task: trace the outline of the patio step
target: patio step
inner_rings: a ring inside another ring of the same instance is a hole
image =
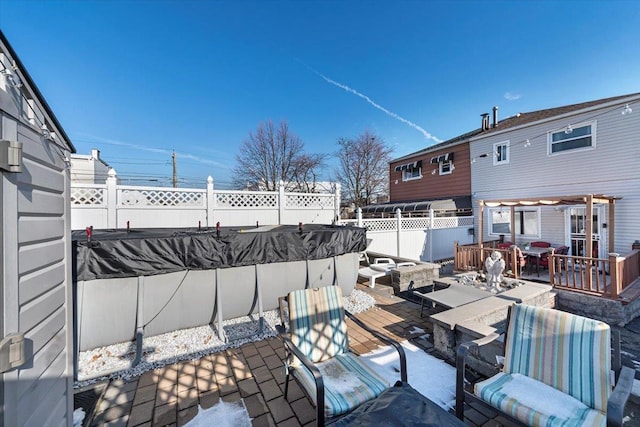
[[[621,292],[619,296],[619,300],[624,304],[628,304],[634,301],[640,297],[640,278],[638,278],[629,285]]]

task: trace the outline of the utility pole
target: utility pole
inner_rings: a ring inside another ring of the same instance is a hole
[[[175,149],[172,153],[172,157],[173,177],[173,188],[177,188],[178,187],[177,182],[177,169],[176,156]]]

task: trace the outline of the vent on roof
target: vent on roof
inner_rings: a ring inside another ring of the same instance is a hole
[[[499,107],[495,106],[493,108],[493,122],[492,127],[494,127],[494,128],[498,126],[498,108]]]
[[[482,121],[482,130],[484,131],[489,129],[489,114],[487,113],[483,113],[482,115],[481,113]]]

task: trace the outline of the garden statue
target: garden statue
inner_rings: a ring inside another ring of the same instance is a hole
[[[487,258],[485,262],[485,266],[487,271],[487,284],[489,288],[496,291],[500,291],[500,285],[503,280],[502,273],[505,267],[505,263],[500,252],[494,251],[491,256]]]

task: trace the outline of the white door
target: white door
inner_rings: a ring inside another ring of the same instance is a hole
[[[585,256],[586,234],[585,235],[586,221],[586,206],[572,206],[569,210],[568,220],[570,254],[576,256]],[[602,226],[603,210],[602,206],[595,205],[593,209],[593,239],[592,256],[602,258],[606,244]]]

